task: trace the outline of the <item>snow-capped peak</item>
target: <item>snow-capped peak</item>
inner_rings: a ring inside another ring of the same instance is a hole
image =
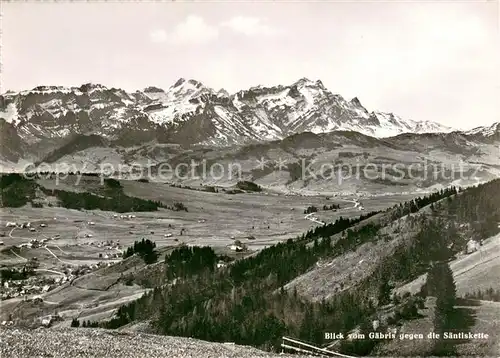
[[[355,97],[353,98],[349,101],[352,105],[353,105],[357,107],[363,107],[359,99],[357,98],[359,97]]]
[[[194,79],[180,78],[166,90],[153,86],[132,93],[98,84],[88,83],[79,87],[39,86],[32,90],[15,93],[7,93],[1,96],[0,117],[18,128],[23,139],[37,141],[42,137],[63,137],[69,133],[93,133],[111,137],[135,125],[136,130],[147,131],[161,129],[169,140],[179,131],[181,138],[192,143],[213,143],[228,144],[241,143],[247,140],[269,140],[280,139],[292,134],[306,132],[318,133],[339,130],[355,131],[375,137],[387,137],[402,133],[447,132],[452,129],[433,122],[419,122],[401,118],[391,113],[368,111],[357,97],[347,100],[325,88],[321,81],[301,78],[291,84],[268,87],[260,85],[231,94],[223,89],[215,90]]]
[[[228,91],[223,88],[221,88],[217,93],[218,96],[223,97],[229,97],[230,95]]]
[[[165,91],[161,88],[153,86],[149,86],[144,89],[143,92],[148,93],[164,93]]]
[[[319,80],[314,81],[304,77],[293,83],[293,86],[302,87],[306,86],[311,87],[318,87],[322,89],[324,89],[324,87],[321,81]]]

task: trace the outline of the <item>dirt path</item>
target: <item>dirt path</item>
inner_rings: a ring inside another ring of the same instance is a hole
[[[17,257],[25,261],[27,261],[29,260],[19,255],[11,249],[10,251]]]
[[[58,256],[53,253],[49,248],[45,246],[45,249],[54,257],[59,261],[62,263],[74,266],[78,266],[78,264],[73,263],[66,261],[61,260]]]

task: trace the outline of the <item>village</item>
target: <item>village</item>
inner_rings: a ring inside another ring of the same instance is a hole
[[[3,261],[0,270],[1,274],[0,295],[0,300],[7,300],[13,298],[21,298],[26,301],[42,301],[41,295],[77,278],[97,270],[111,265],[122,258],[123,254],[119,240],[92,241],[80,242],[73,245],[79,247],[91,247],[99,253],[94,254],[92,262],[68,262],[60,259],[54,251],[67,254],[56,242],[63,239],[60,234],[45,235],[43,231],[49,227],[48,220],[35,223],[31,222],[6,222],[5,227],[11,231],[7,234],[3,231],[0,236],[11,241],[22,239],[24,242],[6,246],[5,241],[0,241],[0,245],[4,247],[1,254],[10,255],[14,260],[22,261],[22,263],[6,265]],[[13,236],[14,230],[22,230],[38,236],[34,238]],[[44,257],[53,258],[58,265],[52,267],[48,265]],[[92,234],[86,233],[83,238],[92,238]],[[92,221],[87,221],[87,225],[92,226],[96,223]]]

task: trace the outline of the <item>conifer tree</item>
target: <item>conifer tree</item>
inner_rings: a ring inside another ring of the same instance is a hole
[[[434,349],[434,354],[439,355],[446,355],[453,354],[454,350],[451,342],[442,339],[443,333],[452,328],[452,322],[451,322],[454,311],[454,306],[456,302],[456,287],[451,269],[447,263],[440,262],[433,266],[428,275],[426,283],[429,295],[436,297],[436,303],[434,321],[434,331],[440,335],[441,339],[436,342]]]

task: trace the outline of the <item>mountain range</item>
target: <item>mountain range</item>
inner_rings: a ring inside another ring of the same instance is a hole
[[[148,161],[153,167],[166,161],[178,163],[187,160],[208,159],[213,162],[226,162],[232,159],[244,164],[244,174],[251,180],[261,180],[261,184],[284,186],[295,186],[293,190],[313,187],[318,191],[323,184],[313,180],[296,181],[294,169],[303,159],[326,163],[349,163],[354,166],[360,157],[366,162],[419,163],[424,159],[431,163],[481,165],[487,170],[471,181],[480,182],[500,175],[499,164],[500,122],[466,131],[459,131],[430,121],[420,122],[401,118],[394,114],[367,110],[357,98],[347,100],[325,88],[321,81],[313,81],[303,78],[290,85],[269,87],[258,86],[231,94],[223,89],[216,91],[195,80],[186,80],[181,78],[166,91],[157,87],[148,87],[141,91],[131,92],[96,84],[85,84],[79,87],[40,86],[30,90],[4,93],[0,98],[0,160],[2,170],[15,171],[28,163],[44,162],[53,165],[68,163],[85,170],[97,170],[99,163],[106,162],[127,164]],[[263,172],[254,171],[254,162],[260,158],[276,162],[286,158],[288,174],[270,166]],[[423,182],[414,184],[425,187],[432,184]],[[366,186],[367,182],[355,184],[356,188]],[[281,179],[274,177],[279,172]]]
[[[95,134],[124,146],[130,146],[153,140],[163,143],[177,143],[183,145],[203,144],[221,146],[282,139],[290,135],[308,131],[318,133],[340,130],[350,130],[376,137],[387,137],[403,133],[451,132],[451,128],[432,122],[419,122],[400,118],[395,114],[367,110],[357,98],[347,100],[325,88],[321,81],[313,81],[303,78],[290,85],[269,87],[258,86],[231,94],[224,90],[216,91],[195,80],[186,80],[181,78],[166,91],[157,87],[148,87],[143,90],[130,93],[122,89],[110,88],[97,84],[85,84],[79,87],[43,86],[20,92],[7,92],[0,97],[0,128],[2,137],[9,137],[7,146],[2,146],[2,156],[14,158],[16,153],[23,157],[23,151],[34,154],[51,149],[66,138],[79,134]]]

